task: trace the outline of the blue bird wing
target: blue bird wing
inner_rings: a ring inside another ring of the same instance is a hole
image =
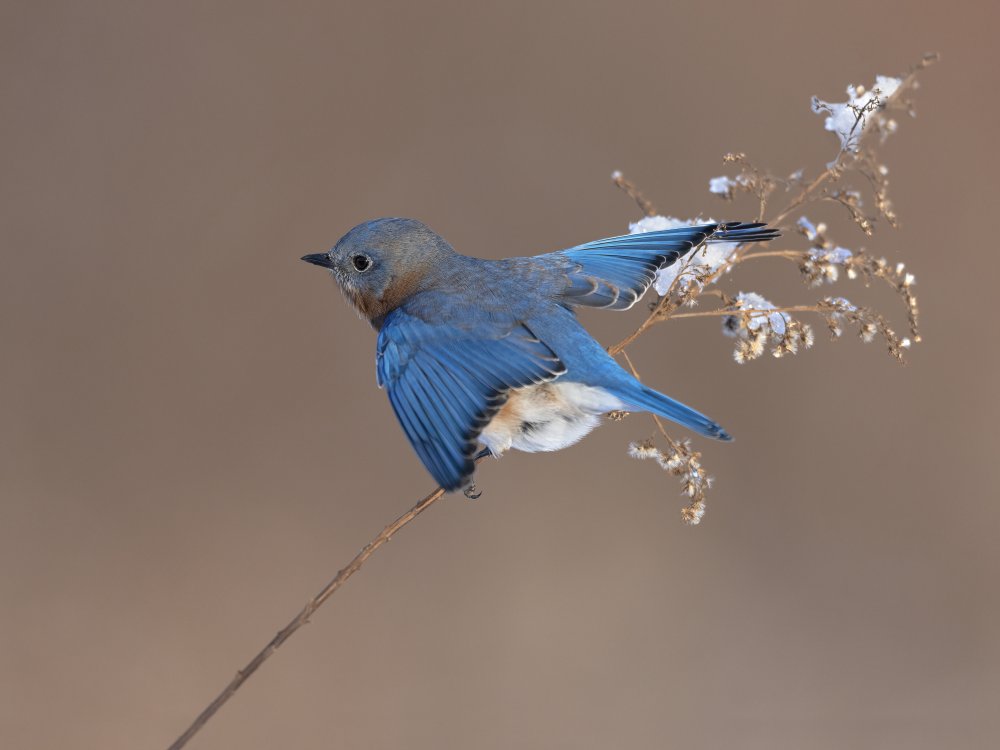
[[[566,279],[557,294],[558,301],[566,305],[625,310],[633,306],[654,281],[657,271],[672,264],[690,251],[706,242],[759,242],[776,238],[780,233],[762,223],[745,223],[731,222],[708,224],[606,238],[553,253],[536,256],[535,260],[555,264],[563,273]]]
[[[450,491],[464,486],[473,472],[476,438],[505,402],[510,389],[554,379],[566,371],[560,359],[523,324],[513,319],[490,319],[489,323],[471,328],[431,323],[400,308],[390,313],[379,333],[377,348],[377,375],[379,385],[386,388],[393,409],[409,440],[426,468],[443,488]]]

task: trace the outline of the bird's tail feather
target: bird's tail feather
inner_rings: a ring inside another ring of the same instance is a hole
[[[623,310],[631,308],[653,283],[659,270],[667,267],[703,244],[724,242],[740,244],[769,241],[780,235],[778,231],[758,222],[728,222],[688,226],[601,239],[558,252],[534,257],[534,261],[553,264],[561,272],[563,285],[558,292],[558,300],[564,305]]]
[[[764,222],[728,222],[716,225],[715,230],[706,240],[711,243],[722,242],[737,242],[742,243],[763,242],[775,239],[780,236],[779,230],[769,227]]]
[[[634,409],[647,411],[670,420],[707,437],[730,442],[733,438],[718,424],[704,415],[681,403],[643,385],[637,381],[625,394],[619,391],[616,395]]]

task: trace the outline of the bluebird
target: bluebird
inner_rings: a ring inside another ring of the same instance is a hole
[[[611,411],[650,412],[712,439],[731,440],[719,424],[689,407],[642,384],[619,365],[576,319],[575,307],[628,310],[651,286],[657,272],[706,242],[766,242],[779,234],[761,223],[715,223],[602,239],[552,253],[490,261],[459,254],[440,236],[416,219],[381,218],[355,226],[328,252],[303,256],[303,260],[328,270],[354,308],[377,330],[376,374],[409,441],[427,470],[444,490],[470,489],[479,442],[497,458],[510,448],[530,452],[558,450],[574,444],[600,424],[601,416]]]

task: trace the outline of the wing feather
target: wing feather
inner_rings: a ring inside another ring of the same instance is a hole
[[[564,304],[621,310],[630,309],[652,284],[659,269],[667,267],[704,242],[762,242],[778,237],[778,232],[761,223],[715,223],[607,238],[537,257],[563,264],[566,286],[561,290],[560,299]]]
[[[524,324],[512,319],[494,323],[487,329],[466,330],[452,325],[430,323],[399,308],[387,316],[379,335],[377,358],[377,381],[387,389],[391,405],[406,435],[426,468],[444,489],[453,490],[464,486],[473,472],[476,438],[504,402],[510,389],[554,379],[565,373],[565,368],[553,351],[535,336]]]

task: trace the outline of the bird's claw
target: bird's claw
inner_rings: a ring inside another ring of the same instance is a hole
[[[471,500],[475,500],[481,497],[482,491],[478,489],[476,484],[473,482],[463,489],[463,493],[465,497]]]

